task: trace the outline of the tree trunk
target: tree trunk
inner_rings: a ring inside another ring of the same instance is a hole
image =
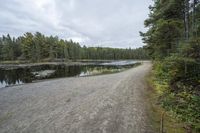
[[[196,8],[197,0],[193,0],[193,4],[192,9],[193,7],[192,20],[192,32],[194,37],[197,37],[196,22]]]
[[[185,31],[185,39],[188,40],[189,38],[189,0],[185,0],[185,8],[184,17]]]

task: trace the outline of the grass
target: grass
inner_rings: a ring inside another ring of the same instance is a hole
[[[142,64],[143,63],[138,63],[140,62],[136,63],[132,65],[130,65],[132,66],[127,68],[115,69],[116,68],[112,69],[105,68],[98,70],[99,69],[94,69],[94,70],[89,72],[89,75],[86,76],[90,76],[100,75],[107,74],[111,74],[115,73],[122,72],[131,68],[137,67],[138,66]]]
[[[150,110],[151,110],[149,118],[151,120],[152,124],[157,132],[158,132],[162,133],[161,129],[162,131],[163,129],[163,133],[184,133],[186,132],[185,127],[184,129],[185,125],[184,123],[180,122],[180,120],[176,119],[172,113],[167,111],[163,108],[161,106],[160,102],[160,98],[164,93],[168,86],[165,84],[161,84],[157,81],[156,81],[154,77],[153,72],[147,76],[147,80],[149,87],[148,99],[150,103]],[[161,124],[163,121],[163,127],[162,129]]]

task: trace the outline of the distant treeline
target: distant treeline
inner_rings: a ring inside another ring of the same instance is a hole
[[[68,41],[66,40],[60,39],[56,36],[46,36],[38,32],[34,33],[36,34],[29,33],[25,33],[24,35],[17,38],[11,37],[9,34],[5,36],[0,37],[0,61],[1,61],[24,60],[33,62],[37,62],[46,60],[47,61],[57,59],[67,60],[88,59],[99,59],[104,60],[104,59],[108,60],[110,59],[114,60],[119,59],[147,59],[148,55],[147,54],[143,48],[134,49],[128,48],[130,49],[109,48],[95,47],[88,47],[84,46],[82,47],[77,43],[73,42],[72,40]]]

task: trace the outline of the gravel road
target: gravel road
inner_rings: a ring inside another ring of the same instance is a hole
[[[112,74],[87,77],[79,77],[50,80],[42,82],[34,83],[0,89],[0,132],[3,133],[7,132],[11,133],[15,132],[26,133],[94,133],[153,133],[151,129],[151,125],[148,119],[148,102],[145,97],[147,87],[145,83],[145,76],[151,69],[151,62],[144,62],[143,64],[135,68],[130,69],[123,72]]]

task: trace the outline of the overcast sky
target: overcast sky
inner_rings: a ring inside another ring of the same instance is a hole
[[[152,2],[152,0],[0,0],[0,34],[9,34],[13,36],[17,36],[22,35],[26,32],[34,32],[38,31],[46,35],[56,35],[64,39],[71,39],[78,42],[83,45],[92,46],[106,46],[111,47],[126,48],[131,47],[133,48],[143,46],[141,39],[139,35],[139,31],[144,31],[143,21],[147,18],[149,12],[148,7]]]

